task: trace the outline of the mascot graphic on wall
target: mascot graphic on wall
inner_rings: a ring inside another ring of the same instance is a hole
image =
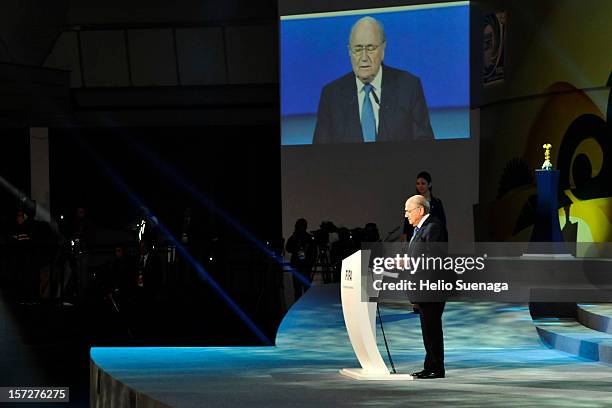
[[[545,92],[549,95],[530,126],[528,141],[522,156],[513,158],[507,162],[498,183],[497,198],[483,214],[481,225],[490,225],[489,229],[481,233],[480,240],[505,241],[528,241],[534,224],[537,199],[534,172],[541,165],[541,145],[548,142],[552,143],[551,158],[560,172],[559,191],[559,218],[564,240],[568,242],[612,242],[612,127],[610,123],[612,116],[612,91],[608,96],[607,111],[604,115],[593,101],[584,92],[565,82],[559,82],[550,86]],[[612,85],[612,72],[606,85]]]

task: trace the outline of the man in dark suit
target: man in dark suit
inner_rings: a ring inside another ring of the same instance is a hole
[[[386,45],[386,36],[381,23],[372,17],[363,17],[354,24],[349,37],[349,54],[353,71],[328,84],[323,88],[319,104],[313,143],[353,143],[387,141],[430,140],[434,137],[420,79],[409,73],[383,64]]]
[[[162,288],[162,265],[158,256],[151,249],[151,244],[146,240],[141,240],[139,244],[139,255],[135,268],[131,273],[128,281],[124,290],[126,296],[122,296],[122,301],[130,326],[133,330],[134,336],[139,339],[150,339],[157,334],[154,329],[157,327],[156,320],[158,316],[159,298],[160,292]]]
[[[442,318],[445,302],[438,301],[436,302],[418,302],[423,341],[426,354],[423,370],[412,374],[416,378],[422,379],[445,378]],[[436,243],[445,241],[444,229],[439,220],[429,214],[430,210],[429,203],[424,196],[416,195],[409,198],[405,204],[405,215],[409,222],[415,229],[409,245],[409,256],[414,257],[420,256],[424,251],[426,256],[438,256],[439,247]],[[418,270],[416,276],[420,275]]]

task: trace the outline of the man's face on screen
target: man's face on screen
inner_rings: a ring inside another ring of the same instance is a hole
[[[354,30],[351,37],[349,47],[349,51],[352,67],[355,74],[362,82],[367,83],[371,82],[377,74],[383,61],[386,42],[383,43],[378,26],[371,22],[365,21],[357,25]]]

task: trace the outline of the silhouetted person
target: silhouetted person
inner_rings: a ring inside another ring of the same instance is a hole
[[[208,242],[202,239],[200,221],[194,213],[191,207],[186,207],[183,212],[178,229],[178,233],[180,237],[181,244],[188,250],[191,255],[200,262],[204,253],[208,254]],[[198,281],[196,272],[190,263],[183,257],[178,256],[176,259],[173,266],[175,269],[169,276],[172,280],[173,287],[177,289],[183,286],[191,286]]]
[[[83,207],[77,207],[75,213],[72,229],[72,239],[78,251],[86,253],[93,249],[95,242],[95,229],[88,217],[87,210]]]
[[[71,288],[76,287],[76,293],[79,303],[84,303],[90,296],[93,284],[93,280],[89,268],[89,260],[90,254],[95,246],[95,229],[88,217],[85,207],[77,207],[69,233],[70,268],[66,270],[68,276],[64,276],[65,288],[64,295],[70,299],[72,292]]]
[[[22,303],[31,303],[38,300],[38,278],[36,272],[34,254],[33,223],[27,217],[24,211],[20,209],[16,212],[15,220],[9,232],[9,253],[12,254],[12,261],[13,277],[11,286],[14,288],[18,301]]]
[[[365,225],[364,232],[364,242],[378,242],[382,239],[380,239],[380,234],[377,226],[376,223],[368,223]]]
[[[355,244],[351,237],[351,233],[348,229],[343,227],[338,229],[338,240],[331,244],[330,254],[330,258],[333,268],[333,282],[340,282],[340,273],[342,260],[347,257],[353,254],[357,249]]]
[[[116,245],[113,257],[107,266],[105,275],[102,284],[105,297],[112,303],[112,307],[120,311],[122,310],[122,304],[130,295],[130,290],[134,289],[129,285],[134,278],[135,263],[133,258],[127,254],[125,248],[121,245]]]
[[[313,266],[316,268],[312,272],[313,277],[316,272],[320,272],[324,283],[331,283],[333,280],[333,264],[331,261],[331,244],[337,240],[337,234],[338,228],[332,221],[323,221],[320,225],[319,230],[313,232],[315,247],[313,254]]]
[[[288,240],[286,245],[286,249],[291,255],[290,264],[293,269],[293,280],[295,300],[297,301],[307,289],[312,279],[311,275],[315,256],[315,246],[314,237],[307,232],[307,221],[302,218],[296,220],[294,232]]]
[[[57,277],[53,275],[53,267],[59,248],[59,237],[48,222],[40,220],[32,221],[35,252],[34,255],[36,273],[39,284],[38,295],[43,299],[50,299],[53,295],[53,285],[57,285],[56,281]]]
[[[127,291],[128,298],[126,300],[130,322],[135,331],[138,338],[144,339],[151,335],[151,329],[155,324],[157,301],[161,287],[161,264],[159,259],[155,253],[151,250],[151,244],[144,240],[139,242],[139,252],[137,261],[128,282]]]
[[[151,250],[151,244],[144,240],[139,243],[139,256],[136,268],[135,283],[134,289],[144,298],[148,301],[153,300],[158,294],[161,283],[161,267],[159,259]]]
[[[126,333],[129,338],[133,339],[133,334],[132,330],[133,324],[131,319],[129,299],[135,294],[130,292],[130,285],[134,278],[135,270],[135,262],[133,257],[129,255],[123,245],[116,245],[114,251],[113,257],[108,261],[103,269],[103,273],[100,277],[99,286],[101,303],[99,304],[100,308],[97,315],[98,321],[95,326],[98,331],[98,339],[114,341],[125,338]]]

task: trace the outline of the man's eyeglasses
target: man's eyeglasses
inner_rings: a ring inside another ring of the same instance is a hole
[[[350,52],[354,55],[359,55],[365,50],[367,54],[372,54],[376,52],[378,48],[382,45],[382,43],[377,45],[370,44],[363,46],[365,45],[359,45],[349,46],[349,48]]]
[[[407,214],[409,214],[414,211],[422,207],[423,206],[418,206],[413,208],[412,209],[406,210],[405,210]]]

